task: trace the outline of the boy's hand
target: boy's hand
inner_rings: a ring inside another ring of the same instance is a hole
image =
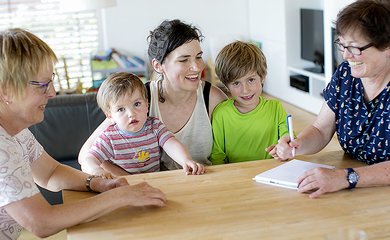
[[[206,169],[205,166],[192,160],[186,160],[183,165],[183,169],[187,175],[198,175],[206,173]]]
[[[269,153],[273,158],[276,158],[277,157],[276,150],[276,144],[273,144],[269,146],[270,147],[265,148],[265,151]]]
[[[288,135],[284,135],[279,139],[277,144],[272,145],[265,149],[273,158],[281,161],[285,161],[294,157],[292,154],[292,150],[294,147],[296,148],[300,147],[299,140],[295,139],[294,140],[290,142],[290,138]]]

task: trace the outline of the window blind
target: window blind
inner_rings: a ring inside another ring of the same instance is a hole
[[[45,41],[55,52],[59,60],[55,67],[55,71],[57,76],[54,84],[56,91],[67,91],[78,87],[87,88],[92,86],[90,59],[92,53],[97,51],[99,42],[98,35],[98,23],[96,11],[70,12],[60,12],[60,0],[0,0],[0,30],[17,27],[25,29],[35,34]]]

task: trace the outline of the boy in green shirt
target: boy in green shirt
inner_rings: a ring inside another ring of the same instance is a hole
[[[214,164],[232,163],[239,162],[272,158],[265,149],[272,144],[276,144],[279,138],[288,133],[286,122],[286,112],[279,101],[264,99],[261,95],[267,70],[266,58],[260,49],[253,44],[237,41],[226,45],[217,56],[216,61],[215,70],[218,77],[229,90],[232,98],[220,103],[214,110],[212,116],[212,125],[214,141],[210,161]]]

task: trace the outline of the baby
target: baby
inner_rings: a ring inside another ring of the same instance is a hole
[[[107,118],[112,121],[112,124],[100,134],[86,156],[86,165],[82,167],[84,172],[109,178],[126,174],[133,174],[160,171],[160,155],[162,147],[169,156],[183,167],[184,171],[188,174],[201,174],[205,173],[205,167],[202,165],[193,161],[184,145],[180,143],[158,118],[148,117],[148,112],[147,91],[142,81],[136,76],[130,73],[121,72],[112,74],[104,81],[99,89],[97,96],[97,101]],[[111,163],[107,165],[107,160]]]

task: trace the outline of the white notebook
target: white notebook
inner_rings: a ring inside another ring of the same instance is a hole
[[[303,175],[303,173],[311,169],[318,167],[330,168],[331,170],[334,166],[327,165],[308,162],[300,160],[293,159],[279,166],[266,171],[261,173],[257,175],[253,178],[256,182],[268,184],[292,189],[298,189],[298,183],[297,181],[299,177]]]

